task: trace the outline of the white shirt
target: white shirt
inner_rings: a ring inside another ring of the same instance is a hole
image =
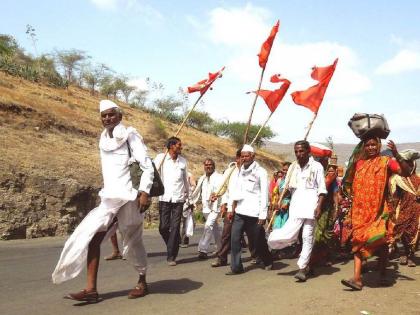
[[[192,193],[193,203],[199,200],[200,195],[202,200],[203,213],[207,213],[214,212],[218,213],[219,211],[221,198],[218,198],[215,202],[211,202],[210,199],[212,193],[216,193],[222,184],[223,176],[219,173],[215,171],[211,175],[210,177],[203,175],[199,180],[196,189],[197,190]]]
[[[108,150],[100,149],[101,162],[104,186],[100,193],[100,197],[111,198],[117,198],[127,200],[136,200],[139,191],[143,191],[149,193],[153,183],[154,170],[152,164],[152,162],[147,153],[147,149],[140,135],[135,131],[129,133],[127,139],[129,142],[132,152],[132,158],[139,162],[139,166],[143,171],[138,189],[132,187],[129,164],[131,164],[129,156],[128,147],[126,141],[119,144],[119,147],[113,150]],[[119,139],[110,138],[107,131],[100,136],[104,138],[104,142],[111,143]],[[134,130],[129,127],[127,130]],[[122,125],[120,128],[124,128]]]
[[[326,186],[325,185],[324,170],[321,164],[310,157],[308,162],[302,169],[298,163],[294,163],[296,167],[290,167],[288,172],[294,171],[290,174],[291,178],[289,188],[292,194],[289,210],[289,216],[292,218],[301,218],[314,219],[315,210],[318,202],[318,198],[320,194],[327,194]]]
[[[158,171],[160,172],[161,178],[165,189],[165,193],[159,197],[159,201],[170,202],[176,203],[179,202],[185,202],[188,196],[189,192],[188,174],[187,167],[187,162],[185,158],[179,155],[176,160],[172,160],[172,159],[168,153],[162,166]],[[158,169],[165,154],[161,153],[156,156],[154,163]]]
[[[236,213],[253,217],[257,217],[262,220],[265,220],[267,216],[268,202],[268,176],[266,170],[260,166],[255,160],[246,170],[242,164],[242,166],[238,175],[232,198],[233,201],[237,201]]]

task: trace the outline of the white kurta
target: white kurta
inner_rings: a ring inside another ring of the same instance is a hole
[[[319,195],[323,194],[327,194],[325,183],[324,172],[322,165],[311,157],[310,157],[308,162],[302,169],[298,163],[295,163],[295,167],[290,167],[288,171],[292,172],[289,188],[292,194],[289,210],[289,217],[294,218],[299,218],[314,219],[315,210],[317,206]]]
[[[324,173],[322,165],[310,157],[308,162],[302,169],[298,163],[293,163],[288,172],[287,176],[290,176],[289,188],[292,193],[291,201],[289,209],[289,218],[281,229],[274,229],[270,234],[267,242],[270,248],[275,249],[281,249],[291,245],[297,241],[300,229],[303,227],[302,232],[302,249],[297,264],[301,270],[306,268],[309,263],[314,241],[314,233],[315,225],[314,214],[318,203],[319,195],[327,193],[325,185]]]
[[[237,202],[236,213],[253,217],[257,217],[262,220],[265,220],[267,216],[268,202],[268,178],[266,170],[260,166],[255,160],[246,170],[243,165],[242,165],[236,181],[236,186],[232,195],[232,200]]]
[[[123,237],[123,255],[129,259],[139,273],[145,273],[146,267],[146,255],[142,241],[143,215],[139,213],[137,200],[138,190],[132,187],[129,169],[129,156],[126,141],[129,141],[132,152],[132,158],[138,161],[143,171],[139,189],[148,193],[152,185],[153,179],[153,167],[150,159],[147,154],[147,149],[143,142],[142,138],[135,129],[130,127],[126,128],[120,123],[113,131],[114,138],[109,138],[105,129],[100,138],[100,148],[104,186],[100,192],[101,202],[99,206],[92,210],[88,214],[77,227],[65,244],[58,263],[52,275],[53,283],[59,283],[74,278],[79,274],[86,264],[88,248],[90,241],[97,232],[108,231],[107,237],[116,229],[110,229],[111,224],[117,215],[119,227]]]
[[[221,198],[218,198],[215,202],[211,202],[210,198],[213,192],[215,194],[222,184],[223,177],[219,172],[214,172],[209,176],[203,175],[199,180],[196,188],[192,195],[191,199],[194,204],[198,201],[201,195],[204,216],[206,220],[203,233],[199,241],[198,247],[198,251],[204,253],[208,253],[212,237],[213,235],[217,248],[220,248],[221,234],[217,220],[220,207],[220,202]]]
[[[168,153],[161,168],[158,170],[161,176],[165,190],[164,194],[159,197],[159,201],[170,202],[176,203],[179,202],[184,202],[188,198],[189,192],[188,172],[187,167],[187,162],[185,158],[179,155],[176,160],[172,160]],[[154,161],[156,167],[160,167],[164,154],[160,152],[156,157]]]

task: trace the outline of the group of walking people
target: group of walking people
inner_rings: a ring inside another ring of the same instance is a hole
[[[343,285],[359,291],[364,287],[361,274],[363,262],[373,254],[380,254],[378,268],[384,283],[388,255],[400,239],[405,249],[399,262],[412,266],[417,245],[420,220],[419,196],[420,178],[415,172],[418,152],[410,150],[399,153],[393,141],[387,143],[393,157],[380,155],[381,140],[374,137],[364,138],[351,155],[346,174],[342,180],[338,177],[336,160],[317,160],[311,154],[311,146],[305,139],[294,144],[295,162],[285,162],[269,184],[268,173],[256,160],[256,155],[253,146],[245,145],[236,152],[235,161],[229,164],[223,174],[217,172],[214,160],[207,157],[203,162],[203,174],[196,183],[188,169],[187,161],[182,155],[182,141],[176,137],[169,138],[166,144],[167,152],[159,154],[152,161],[140,134],[133,128],[122,125],[122,111],[113,101],[103,100],[100,104],[100,114],[104,128],[99,143],[104,186],[100,192],[101,203],[84,218],[66,242],[52,277],[54,284],[76,277],[87,263],[87,285],[82,291],[68,294],[67,298],[79,301],[96,302],[100,299],[97,289],[97,278],[100,256],[100,243],[111,235],[114,251],[107,259],[125,258],[132,264],[139,276],[134,288],[128,293],[128,298],[139,298],[149,293],[146,279],[147,255],[143,241],[143,229],[144,213],[150,204],[149,192],[153,184],[156,166],[164,187],[164,192],[159,198],[159,231],[166,246],[167,266],[176,267],[179,249],[188,245],[185,224],[189,224],[185,218],[196,210],[200,200],[205,223],[198,245],[198,259],[208,259],[212,254],[211,242],[216,246],[215,260],[210,265],[215,268],[227,265],[230,252],[230,270],[225,274],[230,276],[239,275],[245,271],[241,256],[246,238],[253,262],[266,270],[271,270],[276,253],[292,246],[298,256],[296,280],[305,282],[314,267],[321,259],[329,263],[340,244],[350,243],[355,265],[353,277],[342,281]],[[143,172],[138,187],[133,187],[129,166],[134,162],[138,163]],[[117,227],[121,235],[123,250],[119,250],[115,233]]]

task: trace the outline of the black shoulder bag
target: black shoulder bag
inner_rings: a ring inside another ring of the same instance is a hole
[[[160,196],[164,194],[164,186],[160,176],[155,165],[152,160],[153,169],[154,169],[153,183],[149,193],[150,198],[151,197],[155,197]],[[134,187],[138,187],[140,184],[140,179],[143,172],[140,167],[138,162],[136,161],[131,164],[130,165],[130,172],[132,183]],[[131,153],[131,148],[129,144],[128,139],[126,142],[127,144],[129,157],[131,158],[132,154]]]

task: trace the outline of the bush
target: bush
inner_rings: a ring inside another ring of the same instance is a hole
[[[154,118],[152,124],[152,128],[151,133],[156,136],[160,139],[165,140],[168,138],[168,134],[166,130],[165,126],[159,118]]]

